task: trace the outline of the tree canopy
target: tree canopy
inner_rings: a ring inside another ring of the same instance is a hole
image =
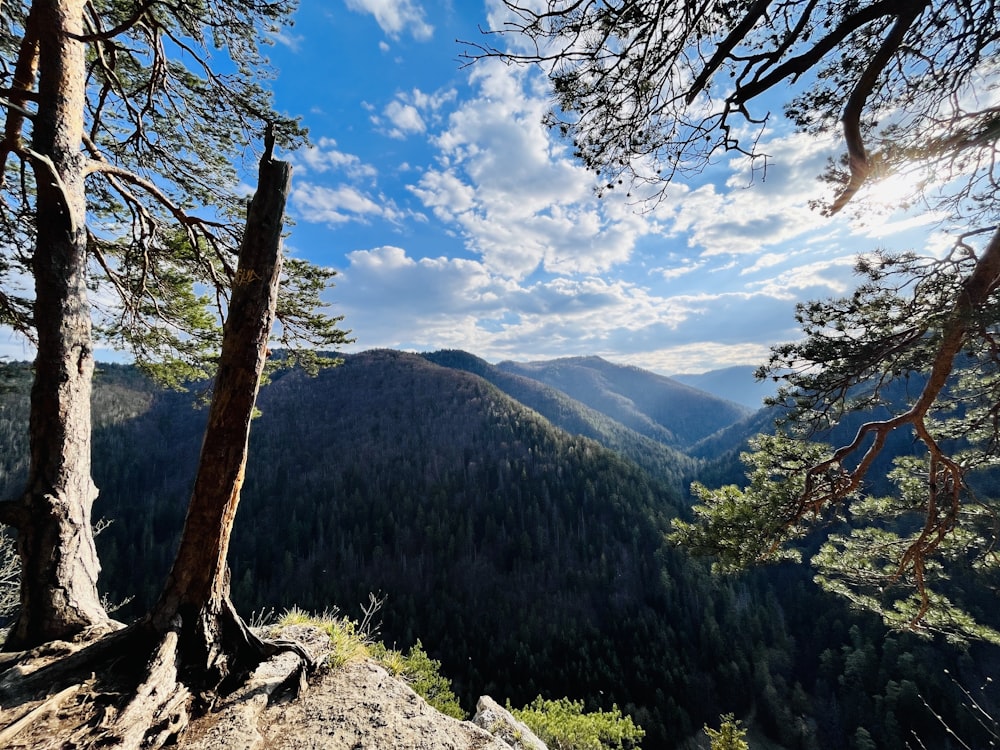
[[[85,177],[87,197],[86,246],[96,337],[127,351],[158,377],[178,386],[185,378],[204,377],[217,350],[246,209],[246,176],[255,168],[265,124],[270,123],[280,145],[291,148],[303,142],[305,132],[295,119],[275,111],[267,84],[275,76],[264,53],[268,42],[294,10],[296,2],[165,3],[103,0],[81,3],[80,29],[67,36],[86,50],[82,133],[74,167]],[[5,238],[0,265],[0,321],[35,340],[32,293],[17,282],[20,274],[30,274],[36,219],[33,168],[52,160],[31,145],[32,130],[51,104],[37,88],[41,44],[58,33],[40,22],[41,3],[5,3],[0,11],[0,90],[7,115],[0,153],[3,163],[0,216]],[[279,314],[283,344],[290,346],[300,337],[310,344],[333,346],[344,339],[332,319],[315,315],[319,296],[334,274],[295,258],[286,265]]]
[[[555,99],[547,123],[572,140],[579,158],[603,177],[609,189],[628,180],[632,186],[652,186],[639,195],[660,198],[668,182],[698,173],[722,153],[742,153],[763,171],[770,155],[760,149],[759,138],[778,118],[772,107],[784,105],[784,114],[799,128],[816,134],[841,129],[845,151],[842,163],[831,165],[830,177],[840,189],[826,207],[831,212],[844,207],[866,181],[923,163],[929,185],[943,167],[970,178],[959,196],[991,204],[996,186],[993,158],[1000,119],[994,96],[997,7],[991,0],[932,1],[734,0],[550,0],[540,7],[508,0],[509,17],[493,32],[502,35],[508,47],[477,43],[467,57],[496,56],[511,62],[540,64],[551,81]]]
[[[292,650],[311,661],[298,644],[264,643],[246,626],[229,601],[228,544],[245,474],[249,430],[276,314],[284,341],[331,347],[348,340],[335,319],[321,314],[320,295],[334,273],[297,259],[283,266],[281,240],[292,165],[273,158],[275,144],[296,145],[305,137],[297,122],[276,112],[266,87],[267,61],[260,49],[295,8],[292,2],[163,3],[158,0],[37,0],[0,5],[0,105],[7,113],[0,148],[0,259],[0,320],[33,340],[37,348],[29,418],[30,463],[26,488],[20,498],[0,503],[0,521],[16,527],[21,568],[19,612],[3,648],[18,650],[56,639],[91,640],[114,628],[97,593],[98,565],[90,513],[98,492],[91,476],[91,392],[96,338],[133,353],[139,365],[177,387],[218,367],[210,419],[179,551],[159,602],[142,621],[94,642],[79,658],[11,679],[8,694],[35,695],[76,670],[108,665],[127,653],[146,670],[120,694],[133,694],[104,721],[83,720],[77,741],[111,747],[157,747],[173,740],[186,723],[192,687],[213,693],[224,680],[235,683],[276,650]],[[244,212],[243,162],[262,135],[257,191]],[[30,291],[17,286],[18,273],[34,280]]]
[[[555,93],[547,124],[572,141],[578,158],[599,174],[605,190],[625,184],[638,203],[664,201],[668,183],[697,174],[726,153],[745,155],[754,171],[765,170],[772,155],[761,146],[766,128],[778,125],[777,106],[794,128],[818,136],[839,133],[843,151],[822,176],[833,189],[814,203],[830,215],[850,205],[864,212],[866,189],[877,192],[879,180],[895,174],[913,187],[899,208],[930,211],[954,240],[949,253],[932,257],[870,253],[858,261],[861,284],[852,297],[800,304],[797,315],[805,338],[776,348],[760,376],[783,379],[784,433],[761,441],[747,458],[752,480],[748,489],[697,487],[699,524],[679,524],[675,539],[719,555],[724,568],[795,554],[798,543],[817,521],[849,520],[855,530],[833,537],[817,558],[825,584],[904,627],[995,636],[977,626],[936,587],[959,562],[977,568],[995,563],[995,505],[973,482],[972,471],[995,464],[1000,435],[996,295],[1000,281],[998,52],[1000,11],[991,0],[867,0],[634,0],[551,0],[540,7],[509,1],[504,24],[493,31],[509,42],[503,49],[490,38],[467,54],[541,65]],[[893,433],[908,435],[914,455],[901,460],[891,476],[900,488],[893,499],[873,499],[866,490],[869,472]],[[854,437],[837,446],[807,442],[859,413],[867,415]],[[890,382],[902,379],[912,385],[908,397],[891,404],[883,395]]]

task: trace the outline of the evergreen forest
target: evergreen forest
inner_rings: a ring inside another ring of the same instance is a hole
[[[708,560],[694,558],[664,540],[673,518],[687,518],[692,480],[714,485],[740,480],[737,453],[747,438],[774,419],[660,376],[590,358],[494,365],[457,350],[423,355],[382,350],[344,356],[344,364],[311,377],[299,369],[277,370],[260,394],[243,497],[230,554],[233,599],[240,611],[262,617],[289,608],[357,614],[372,592],[383,600],[379,638],[401,650],[419,642],[442,667],[467,711],[483,693],[521,707],[541,697],[582,701],[588,710],[619,708],[645,730],[644,748],[691,748],[726,713],[748,726],[750,747],[827,750],[837,748],[982,747],[995,738],[998,697],[988,678],[1000,662],[1000,650],[987,644],[946,642],[888,630],[875,616],[850,610],[843,600],[819,590],[805,566],[780,565],[736,576],[713,576]],[[175,553],[204,429],[206,384],[193,383],[183,392],[161,389],[132,366],[102,364],[95,382],[94,467],[103,594],[125,621],[148,610]],[[0,382],[0,489],[15,494],[26,470],[29,364],[3,364]],[[977,592],[994,595],[978,581],[967,602],[975,610]],[[987,598],[978,615],[990,622]]]

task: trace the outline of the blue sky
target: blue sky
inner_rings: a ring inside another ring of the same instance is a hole
[[[541,125],[550,97],[537,72],[488,61],[463,66],[459,39],[478,39],[480,27],[496,26],[498,7],[478,2],[422,3],[418,0],[302,0],[294,26],[280,35],[270,53],[279,74],[273,85],[279,109],[303,116],[313,146],[282,156],[295,164],[286,251],[338,270],[337,285],[326,296],[358,341],[348,351],[385,347],[419,351],[460,347],[493,362],[594,354],[668,375],[764,361],[769,345],[796,337],[793,314],[795,301],[844,293],[853,286],[853,257],[876,248],[915,249],[937,242],[930,228],[882,216],[866,224],[858,216],[825,219],[806,205],[824,189],[816,179],[836,144],[794,134],[779,124],[764,137],[771,158],[765,181],[751,180],[742,161],[721,161],[694,182],[670,186],[667,200],[648,213],[618,193],[596,198],[593,177],[571,158],[571,149]],[[0,353],[24,359],[25,346],[4,336]]]

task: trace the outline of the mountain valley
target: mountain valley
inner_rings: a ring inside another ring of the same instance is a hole
[[[483,693],[522,706],[538,695],[583,699],[590,708],[619,706],[647,731],[644,748],[685,747],[723,712],[743,717],[761,740],[783,748],[850,748],[862,730],[881,747],[901,747],[917,738],[933,747],[947,734],[925,702],[969,743],[984,732],[962,707],[961,685],[981,685],[997,661],[996,648],[977,645],[964,649],[887,631],[875,618],[850,611],[843,602],[816,589],[806,568],[786,565],[723,579],[710,574],[709,564],[665,543],[671,519],[688,513],[690,481],[733,476],[734,457],[748,435],[769,425],[769,417],[664,377],[590,358],[495,365],[458,350],[419,354],[380,350],[344,356],[344,364],[310,377],[298,370],[276,372],[261,393],[251,439],[251,455],[230,558],[234,601],[246,616],[294,606],[316,611],[339,608],[354,617],[372,592],[383,598],[380,638],[404,648],[420,639],[469,709]],[[183,519],[206,416],[196,403],[200,385],[185,393],[161,390],[130,366],[102,365],[95,392],[94,478],[102,492],[95,513],[112,523],[97,538],[109,600],[131,599],[118,615],[139,616],[160,591]],[[6,495],[16,492],[24,470],[27,376],[14,365],[3,366],[13,374],[0,396],[1,485]]]

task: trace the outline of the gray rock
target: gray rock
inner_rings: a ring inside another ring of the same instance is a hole
[[[303,696],[293,701],[269,707],[258,723],[264,746],[270,750],[511,750],[502,741],[470,722],[453,719],[432,708],[408,686],[372,662],[363,661],[348,664],[330,671]]]
[[[547,746],[522,722],[518,720],[508,711],[497,703],[490,696],[483,696],[478,700],[476,713],[473,719],[473,723],[489,732],[496,737],[502,740],[515,750],[548,750]]]

